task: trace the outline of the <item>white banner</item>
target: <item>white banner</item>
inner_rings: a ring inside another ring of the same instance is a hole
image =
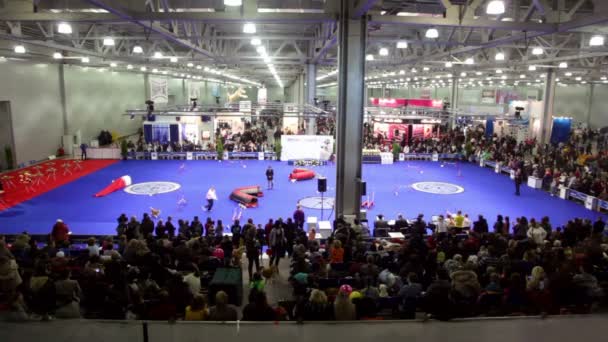
[[[154,101],[156,105],[157,104],[164,104],[168,103],[168,82],[166,78],[149,77],[149,81],[150,95],[150,100]]]
[[[266,103],[267,101],[267,89],[265,88],[260,88],[259,90],[258,88],[257,99],[258,103]]]
[[[308,159],[321,160],[329,160],[333,152],[334,140],[332,136],[304,135],[284,135],[281,136],[281,161]]]
[[[252,102],[250,101],[239,101],[239,112],[249,114],[251,114],[252,106]]]
[[[188,98],[187,101],[189,102],[191,98],[195,98],[199,99],[200,97],[200,90],[202,83],[188,80],[187,83],[188,94]]]

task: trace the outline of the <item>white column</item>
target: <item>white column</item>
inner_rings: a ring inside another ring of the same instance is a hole
[[[551,135],[552,126],[554,110],[553,107],[554,103],[556,80],[556,76],[554,71],[552,68],[548,70],[545,82],[545,87],[543,97],[544,102],[543,106],[543,114],[541,118],[540,133],[539,141],[542,143],[548,143],[550,139]]]

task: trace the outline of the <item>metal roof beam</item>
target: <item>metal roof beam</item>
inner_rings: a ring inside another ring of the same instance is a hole
[[[358,19],[367,14],[368,11],[380,1],[378,0],[359,0],[357,5],[356,5],[352,11],[351,16],[352,19]]]
[[[512,30],[534,32],[551,32],[556,30],[557,26],[554,24],[545,24],[530,22],[509,22],[484,19],[466,19],[458,20],[458,18],[449,17],[445,18],[429,17],[420,16],[416,17],[384,16],[373,15],[370,20],[370,24],[383,25],[399,25],[413,27],[455,27],[468,28],[491,29],[513,31]]]

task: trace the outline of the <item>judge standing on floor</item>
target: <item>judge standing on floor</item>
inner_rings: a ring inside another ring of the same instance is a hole
[[[211,211],[212,208],[215,200],[217,200],[217,197],[216,192],[214,187],[212,185],[208,191],[206,195],[207,203],[206,207],[205,205],[204,208],[205,210],[210,211]]]

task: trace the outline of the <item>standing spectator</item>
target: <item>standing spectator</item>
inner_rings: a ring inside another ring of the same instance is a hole
[[[479,215],[478,218],[478,220],[474,222],[473,227],[473,231],[480,234],[489,232],[488,231],[488,224],[486,220],[483,216],[484,215]]]
[[[273,185],[274,185],[273,181],[274,175],[274,171],[270,165],[269,165],[265,173],[267,180],[267,189],[273,189]]]
[[[284,230],[282,225],[275,225],[270,233],[269,242],[269,246],[272,250],[272,254],[270,260],[270,266],[274,263],[278,271],[279,260],[284,256],[285,252],[286,240]]]
[[[58,219],[53,227],[51,235],[53,240],[58,247],[63,247],[69,244],[69,236],[70,232],[68,226],[60,219]]]
[[[260,272],[260,265],[259,261],[260,251],[260,245],[256,237],[256,231],[255,226],[252,225],[244,231],[244,239],[246,255],[248,260],[248,270],[249,280],[252,281],[253,277],[253,266],[255,263],[256,272]]]
[[[293,214],[293,219],[298,228],[303,228],[303,226],[305,222],[305,214],[300,205],[299,204]]]

